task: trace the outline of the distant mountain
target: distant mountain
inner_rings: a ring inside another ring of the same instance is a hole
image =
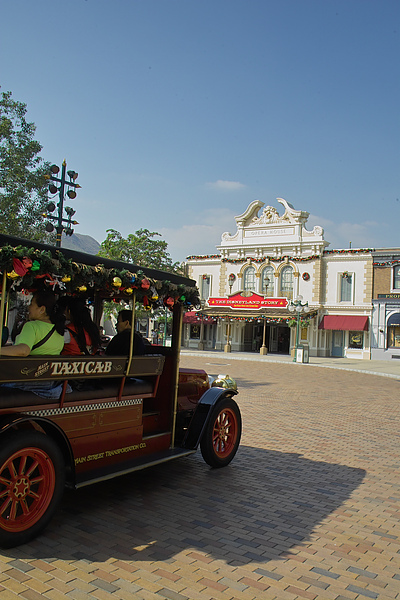
[[[62,241],[62,247],[68,249],[74,250],[90,254],[95,255],[97,254],[100,248],[100,244],[91,236],[82,234],[75,233],[71,236],[63,236]]]

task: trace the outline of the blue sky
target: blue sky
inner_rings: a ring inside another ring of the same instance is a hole
[[[43,159],[60,164],[65,157],[68,167],[78,171],[82,188],[73,204],[79,224],[75,230],[102,241],[111,227],[126,235],[142,227],[161,233],[174,260],[183,260],[188,254],[213,254],[223,232],[236,232],[234,216],[242,213],[255,198],[282,210],[275,198],[283,197],[296,208],[310,212],[309,228],[322,224],[331,248],[370,247],[399,247],[400,189],[399,183],[400,105],[400,0],[58,0],[2,0],[0,30],[0,84],[3,91],[11,90],[15,99],[28,103],[28,119],[36,123]]]

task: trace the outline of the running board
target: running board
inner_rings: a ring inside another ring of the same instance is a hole
[[[194,454],[197,451],[190,449],[174,448],[161,452],[152,454],[151,456],[146,456],[124,463],[123,469],[119,470],[102,468],[91,473],[91,477],[75,484],[76,489],[100,482],[112,479],[116,477],[121,476],[169,461]]]

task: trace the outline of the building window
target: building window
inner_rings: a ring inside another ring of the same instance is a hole
[[[349,348],[358,349],[362,349],[363,347],[363,339],[364,335],[362,331],[349,331]]]
[[[397,326],[388,326],[388,348],[400,348],[400,325],[395,325]]]
[[[200,325],[198,324],[194,324],[190,325],[190,339],[200,339]]]
[[[261,286],[261,293],[271,298],[274,294],[274,269],[271,267],[267,267],[262,271]]]
[[[289,299],[293,299],[293,267],[287,266],[282,269],[280,279],[280,295],[285,297]]]
[[[255,291],[255,268],[253,267],[247,267],[244,273],[243,282],[243,290],[246,291]]]
[[[206,274],[205,274],[201,276],[200,285],[200,297],[202,300],[206,300],[209,298],[210,294],[211,280],[211,276]]]
[[[345,271],[341,276],[340,281],[340,302],[351,302],[352,298],[352,288],[353,276]]]
[[[394,267],[393,272],[393,289],[400,289],[400,265],[398,265]]]

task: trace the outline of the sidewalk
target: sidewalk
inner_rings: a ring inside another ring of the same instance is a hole
[[[314,366],[351,371],[382,376],[391,378],[400,379],[400,361],[361,360],[345,358],[325,357],[309,357],[309,363],[295,363],[290,355],[270,354],[263,356],[257,353],[235,352],[227,353],[215,350],[201,351],[190,349],[182,348],[181,353],[188,356],[197,356],[213,358],[218,358],[231,361],[235,360],[259,362],[293,364],[299,364],[305,367],[310,366]]]

